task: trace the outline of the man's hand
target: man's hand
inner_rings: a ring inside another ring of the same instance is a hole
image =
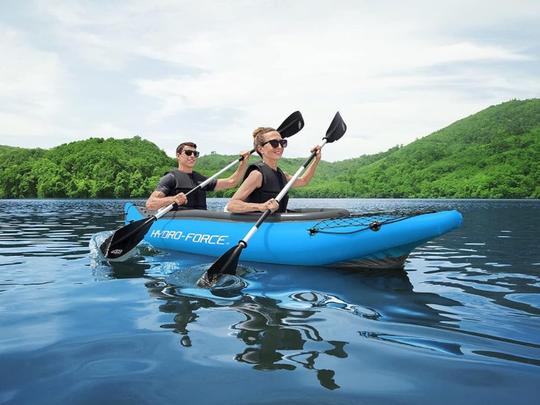
[[[187,198],[183,192],[179,193],[173,197],[173,203],[175,203],[179,205],[183,205],[187,203]]]

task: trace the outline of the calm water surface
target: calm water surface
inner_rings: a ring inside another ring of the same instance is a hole
[[[95,234],[120,227],[123,201],[50,200],[34,201],[0,200],[0,404],[169,403],[269,404],[314,403],[344,404],[371,403],[537,403],[540,379],[540,201],[388,200],[291,200],[291,207],[343,207],[354,211],[405,208],[458,208],[464,215],[464,227],[414,250],[403,271],[362,271],[252,264],[242,268],[241,279],[231,279],[234,288],[211,291],[195,288],[195,280],[214,259],[158,251],[143,245],[132,262],[111,267],[96,260],[88,247]],[[222,209],[225,200],[211,200],[210,209]]]

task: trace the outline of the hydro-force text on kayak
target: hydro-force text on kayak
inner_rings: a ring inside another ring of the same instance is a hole
[[[185,233],[181,231],[167,230],[153,230],[150,235],[151,238],[171,239],[178,240],[182,240],[187,242],[198,243],[202,243],[210,245],[227,245],[229,244],[228,240],[229,236],[227,235],[205,234],[197,233],[188,232],[190,233]]]

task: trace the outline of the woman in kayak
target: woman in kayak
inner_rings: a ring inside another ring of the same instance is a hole
[[[233,213],[241,213],[258,211],[263,212],[269,209],[273,212],[286,212],[289,195],[285,195],[279,203],[274,199],[292,177],[277,166],[288,140],[282,138],[280,134],[275,129],[267,127],[256,128],[253,133],[254,141],[254,146],[258,154],[262,157],[262,161],[252,164],[248,168],[243,182],[226,206],[226,210]],[[321,159],[320,146],[316,146],[311,150],[317,152],[315,158],[303,175],[296,180],[293,187],[301,187],[309,184]]]

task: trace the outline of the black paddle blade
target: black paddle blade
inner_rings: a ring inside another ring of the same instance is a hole
[[[346,133],[347,127],[341,116],[339,112],[337,112],[334,117],[327,131],[325,138],[323,138],[327,140],[327,143],[331,143],[338,140]]]
[[[140,243],[156,219],[155,217],[151,217],[135,221],[121,228],[116,231],[100,245],[100,250],[107,259],[113,260],[117,260],[126,255]]]
[[[295,112],[285,119],[281,125],[277,129],[283,139],[291,136],[295,134],[301,130],[304,126],[304,121],[302,115],[299,111],[295,111]]]
[[[222,275],[227,274],[235,275],[241,253],[245,246],[242,242],[230,249],[221,256],[202,276],[197,283],[200,287],[211,287]]]

